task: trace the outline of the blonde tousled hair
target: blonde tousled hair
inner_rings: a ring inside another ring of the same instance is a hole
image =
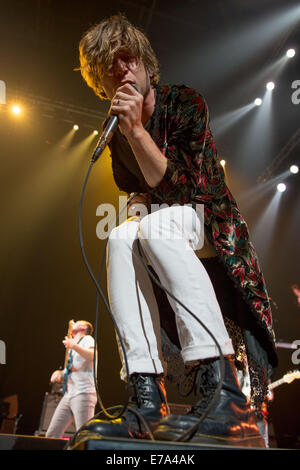
[[[139,29],[131,24],[124,15],[118,14],[107,19],[92,27],[82,38],[79,45],[80,70],[83,77],[87,83],[102,100],[107,98],[104,91],[101,78],[112,66],[115,54],[118,52],[126,52],[138,59],[142,61],[149,75],[152,86],[159,82],[159,68],[158,61],[149,41],[143,32]]]

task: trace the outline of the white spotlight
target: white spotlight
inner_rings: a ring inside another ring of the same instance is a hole
[[[299,172],[299,167],[296,165],[291,165],[290,170],[291,173],[296,174]]]
[[[275,86],[274,82],[268,82],[266,86],[267,89],[269,90],[273,90]]]
[[[94,130],[93,133],[94,135],[98,135],[99,131],[98,133],[98,130]]]
[[[220,163],[223,167],[226,165],[226,161],[225,160],[221,160]]]
[[[76,132],[79,128],[79,127],[76,123],[73,127],[73,128]]]
[[[260,106],[262,103],[262,99],[260,98],[256,98],[254,102],[256,106]]]
[[[286,189],[286,185],[283,183],[279,183],[277,186],[277,190],[280,192],[284,192]]]
[[[286,52],[286,56],[289,58],[290,58],[294,57],[296,52],[295,51],[294,49],[290,49]]]

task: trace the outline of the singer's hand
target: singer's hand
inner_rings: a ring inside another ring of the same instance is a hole
[[[151,208],[151,201],[152,199],[150,194],[146,193],[139,193],[130,201],[127,207],[129,216],[133,216],[137,215],[136,209],[142,208],[141,207],[141,205],[144,205],[146,209],[145,213],[149,213]],[[133,192],[129,195],[132,196]]]
[[[127,137],[129,136],[134,137],[138,132],[145,131],[142,122],[142,109],[144,100],[142,95],[128,83],[118,88],[112,102],[110,113],[118,116],[119,120],[119,125],[121,132]]]
[[[167,159],[163,154],[150,135],[143,126],[154,112],[155,100],[154,88],[150,88],[149,92],[145,97],[144,102],[144,95],[138,92],[129,82],[117,88],[109,113],[118,116],[120,130],[127,139],[148,185],[152,188],[156,187],[162,179],[166,171],[167,165]]]

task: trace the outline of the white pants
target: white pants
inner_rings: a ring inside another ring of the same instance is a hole
[[[234,354],[231,340],[228,335],[210,278],[194,250],[199,248],[198,244],[203,228],[195,210],[188,206],[170,206],[145,216],[140,220],[137,216],[113,229],[109,237],[107,254],[108,291],[110,306],[124,344],[129,368],[129,375],[136,373],[152,373],[159,374],[164,372],[161,344],[159,313],[151,281],[146,269],[138,257],[137,239],[139,239],[144,253],[164,286],[199,318],[216,338],[224,355]],[[214,341],[198,322],[176,301],[171,296],[167,297],[175,313],[177,330],[182,350],[182,356],[185,363],[219,356],[219,351]],[[127,379],[121,352],[123,366],[121,372],[122,379]]]
[[[73,397],[66,393],[62,398],[57,407],[53,415],[48,429],[46,435],[46,437],[60,438],[72,422],[74,419],[76,431],[84,424],[94,416],[96,403],[97,403],[97,398],[95,393],[85,393],[79,394]]]

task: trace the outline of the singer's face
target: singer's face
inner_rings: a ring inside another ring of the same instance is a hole
[[[102,75],[101,79],[103,87],[108,99],[112,100],[118,88],[127,83],[134,84],[139,93],[146,97],[151,88],[149,75],[145,69],[143,62],[132,56],[126,52],[120,52],[115,55],[113,64],[110,70],[107,71]]]
[[[83,322],[79,321],[75,322],[72,326],[72,336],[74,336],[80,331],[84,330],[85,328],[85,324]]]

